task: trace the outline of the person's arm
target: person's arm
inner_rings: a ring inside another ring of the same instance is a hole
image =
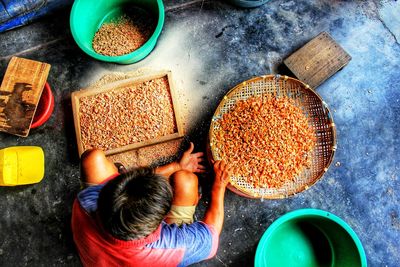
[[[155,173],[163,176],[167,178],[168,178],[174,173],[181,170],[181,168],[178,162],[173,162],[162,166],[160,166],[155,169]]]
[[[224,196],[227,184],[228,184],[230,176],[230,168],[222,161],[218,161],[214,163],[215,179],[212,187],[211,196],[211,201],[209,206],[204,217],[203,222],[214,227],[220,235],[222,228],[224,220]]]
[[[177,162],[173,162],[156,168],[154,173],[164,176],[168,178],[174,173],[181,170],[186,170],[192,172],[200,173],[205,171],[205,167],[200,163],[203,161],[203,152],[192,153],[194,149],[194,145],[191,141],[189,149],[184,152],[181,159]]]

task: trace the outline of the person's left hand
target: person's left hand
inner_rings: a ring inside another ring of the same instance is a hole
[[[184,152],[179,162],[178,162],[182,170],[186,170],[192,172],[201,173],[205,172],[205,168],[201,163],[204,159],[203,157],[204,153],[202,152],[192,153],[194,149],[194,145],[191,141],[189,149]]]

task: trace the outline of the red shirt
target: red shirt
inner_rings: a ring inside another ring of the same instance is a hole
[[[151,267],[162,266],[184,266],[210,258],[215,255],[218,245],[218,235],[214,228],[202,222],[197,222],[187,225],[183,225],[179,227],[175,225],[169,225],[164,222],[151,234],[145,238],[137,240],[127,241],[117,239],[113,237],[103,229],[96,215],[98,194],[103,185],[89,187],[81,192],[78,196],[73,205],[72,218],[72,229],[74,240],[78,250],[83,266],[109,267],[110,266],[147,266]]]

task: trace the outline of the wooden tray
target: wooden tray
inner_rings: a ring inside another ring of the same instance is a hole
[[[173,133],[155,138],[107,150],[105,150],[105,155],[110,155],[142,147],[159,143],[170,140],[176,139],[182,137],[184,134],[178,105],[177,96],[175,92],[170,70],[155,73],[147,74],[143,76],[127,79],[107,84],[98,88],[89,88],[74,92],[71,95],[72,106],[77,143],[79,155],[83,153],[85,149],[82,142],[80,116],[80,99],[83,97],[92,96],[103,93],[113,91],[117,91],[126,87],[152,80],[164,77],[167,77],[174,116],[177,131]]]

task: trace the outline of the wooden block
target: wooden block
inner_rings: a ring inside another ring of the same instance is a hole
[[[285,65],[290,69],[297,78],[307,84],[314,89],[327,79],[345,66],[351,60],[351,56],[326,32],[323,32],[309,42],[290,56],[284,60]]]
[[[111,155],[159,143],[180,138],[184,135],[183,127],[181,122],[180,111],[170,71],[162,71],[160,72],[152,73],[137,77],[122,80],[107,84],[97,88],[91,88],[73,92],[71,96],[75,129],[78,148],[79,156],[87,149],[84,146],[82,137],[80,113],[80,100],[82,97],[93,96],[104,93],[121,90],[130,86],[144,83],[144,82],[160,78],[167,77],[169,86],[169,91],[172,103],[175,122],[177,131],[174,133],[134,143],[111,149],[105,149],[100,147],[96,147],[104,150],[106,155]]]
[[[20,136],[26,137],[29,133],[31,123],[39,101],[50,70],[50,65],[46,63],[36,61],[17,57],[12,57],[10,61],[2,82],[0,89],[0,131],[6,132]]]

